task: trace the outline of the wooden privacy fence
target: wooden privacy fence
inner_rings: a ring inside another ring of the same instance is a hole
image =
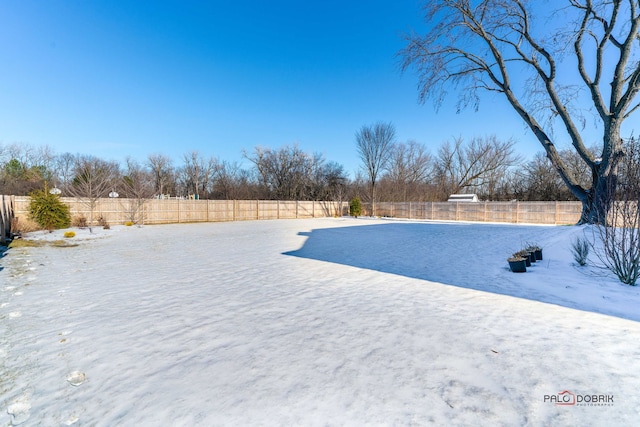
[[[93,217],[95,222],[100,216],[110,224],[121,224],[128,221],[147,224],[282,219],[326,217],[348,215],[348,202],[292,201],[238,200],[169,200],[149,199],[143,201],[123,198],[111,199],[104,198],[96,201]],[[474,203],[452,202],[377,202],[375,215],[388,217],[433,220],[550,224],[574,224],[580,219],[581,209],[581,202],[480,202]],[[62,201],[70,206],[72,216],[83,216],[90,219],[89,204],[81,199],[63,197]],[[15,196],[15,216],[26,217],[29,197]],[[365,203],[363,207],[363,215],[370,215],[370,205]]]
[[[86,199],[62,197],[61,201],[69,206],[72,218],[82,216],[89,220],[93,217],[94,224],[100,217],[110,224],[122,224],[128,221],[141,224],[154,224],[254,220],[286,219],[324,217],[339,215],[346,210],[347,202],[294,201],[234,200],[149,199],[105,198],[96,200],[92,215],[90,202]],[[15,196],[15,216],[27,218],[29,197]]]
[[[12,219],[14,215],[14,196],[0,195],[0,244],[5,245],[8,238],[10,238],[11,229],[11,225]]]
[[[454,221],[496,222],[542,224],[576,224],[580,218],[582,207],[581,202],[552,202],[379,202],[375,204],[376,216],[416,219]],[[369,215],[371,211],[371,204],[363,204],[364,215]]]

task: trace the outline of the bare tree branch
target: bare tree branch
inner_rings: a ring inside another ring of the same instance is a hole
[[[532,13],[534,7],[537,14],[543,11],[533,2],[525,0],[448,0],[426,3],[425,18],[431,29],[424,35],[408,34],[406,47],[401,53],[403,70],[416,69],[419,81],[419,98],[423,102],[430,97],[439,108],[451,88],[459,92],[459,109],[473,104],[477,109],[480,90],[501,93],[530,129],[543,147],[552,164],[573,195],[583,202],[582,222],[597,222],[603,220],[615,187],[618,164],[623,154],[620,132],[622,122],[638,109],[636,98],[640,88],[639,42],[640,8],[638,0],[565,0],[568,6],[548,11],[547,22]],[[567,66],[558,67],[567,54],[573,54],[577,65],[573,72],[578,74],[581,87],[589,94],[591,104],[597,115],[602,132],[601,152],[597,155],[586,147],[578,123],[582,121],[583,97],[570,95],[579,92],[573,83],[563,84],[562,79],[572,83]],[[552,123],[560,120],[573,148],[593,175],[588,186],[583,185],[564,162],[555,146]],[[528,84],[522,85],[523,70],[530,79],[524,79]],[[562,40],[572,41],[563,45]]]

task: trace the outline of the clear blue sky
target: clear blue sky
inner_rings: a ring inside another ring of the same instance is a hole
[[[416,75],[400,72],[396,53],[404,46],[401,35],[412,29],[423,29],[419,0],[229,1],[141,1],[3,0],[0,4],[0,143],[5,145],[17,142],[50,146],[57,152],[92,154],[120,162],[128,156],[143,160],[151,153],[165,153],[179,165],[184,154],[193,150],[228,161],[242,161],[242,149],[250,151],[257,145],[275,148],[296,143],[305,151],[323,153],[328,160],[339,162],[352,174],[359,166],[354,135],[361,126],[387,120],[396,126],[399,141],[417,140],[435,151],[442,141],[459,136],[467,138],[492,134],[519,140],[518,150],[529,156],[542,148],[502,98],[486,97],[477,114],[470,110],[456,115],[453,101],[436,113],[431,104],[418,104]]]

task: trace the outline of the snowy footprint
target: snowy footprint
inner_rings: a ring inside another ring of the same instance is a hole
[[[19,311],[13,311],[15,312],[10,312],[9,315],[10,318],[18,318],[22,316],[22,313]]]
[[[78,371],[73,371],[68,375],[67,380],[72,386],[78,386],[82,384],[86,379],[86,374],[82,372]]]
[[[17,398],[7,409],[7,413],[12,417],[11,421],[11,425],[16,426],[21,424],[28,420],[30,416],[30,412],[31,406],[30,399],[29,395],[25,394]]]

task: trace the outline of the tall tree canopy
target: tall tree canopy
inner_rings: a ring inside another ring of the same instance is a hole
[[[414,68],[419,76],[421,101],[431,98],[439,105],[447,94],[447,89],[459,89],[459,109],[471,105],[477,108],[481,91],[500,93],[524,121],[542,145],[548,158],[573,195],[584,204],[580,223],[604,223],[615,192],[619,165],[624,152],[620,126],[639,108],[636,96],[640,88],[639,36],[640,24],[640,0],[568,0],[544,2],[521,0],[442,0],[425,2],[425,16],[430,29],[425,35],[411,34],[407,36],[407,45],[402,52],[404,69]],[[583,185],[560,155],[556,144],[567,139],[591,174],[590,185]],[[584,110],[592,110],[602,139],[597,152],[588,149],[584,134]],[[554,124],[562,130],[561,134],[553,131]]]
[[[356,134],[356,147],[360,158],[363,164],[363,168],[367,174],[370,192],[370,196],[372,205],[372,214],[375,215],[375,207],[376,185],[380,174],[388,165],[392,152],[396,136],[396,131],[393,123],[378,122],[369,126],[363,126]]]

